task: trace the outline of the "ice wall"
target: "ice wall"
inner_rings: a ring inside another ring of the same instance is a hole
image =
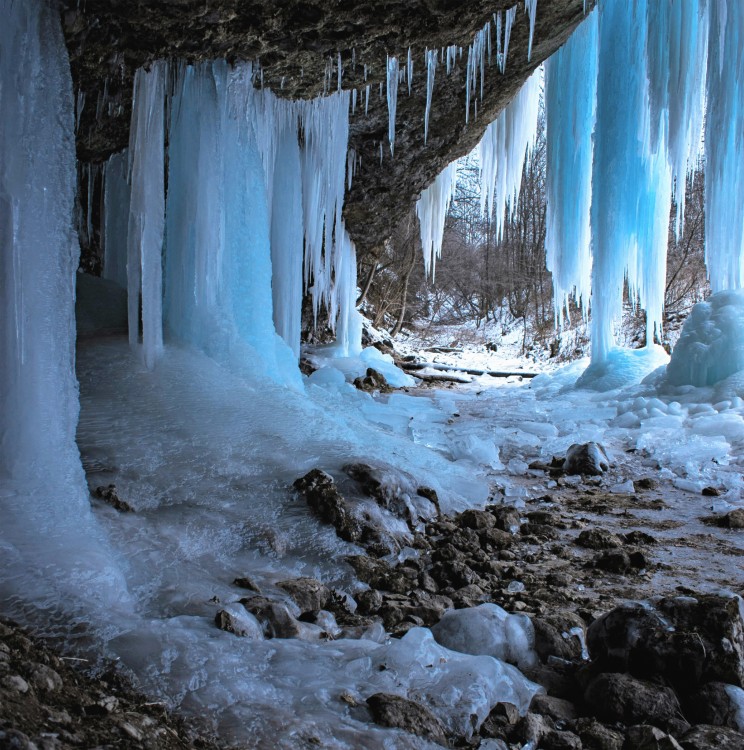
[[[0,469],[0,606],[4,613],[34,624],[47,633],[61,626],[51,614],[64,601],[72,618],[79,603],[86,600],[87,618],[100,605],[106,610],[126,595],[113,559],[91,514],[87,488],[75,440],[79,406],[74,366],[74,285],[79,249],[72,223],[75,188],[75,153],[72,81],[57,10],[42,0],[0,0],[3,23],[0,29],[0,243]]]

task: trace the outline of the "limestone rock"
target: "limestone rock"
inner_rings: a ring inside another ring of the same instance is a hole
[[[302,612],[308,612],[322,610],[327,604],[330,594],[329,589],[319,581],[312,578],[304,577],[278,582],[277,586],[287,592],[292,599],[298,606]]]
[[[348,505],[336,486],[334,479],[327,473],[319,469],[314,469],[294,482],[294,488],[305,497],[306,502],[313,511],[321,520],[334,526],[339,536],[346,541],[355,542],[361,538],[362,530],[358,521],[354,518]]]
[[[704,725],[697,725],[681,737],[680,744],[683,750],[742,750],[744,746],[744,735],[728,728]]]

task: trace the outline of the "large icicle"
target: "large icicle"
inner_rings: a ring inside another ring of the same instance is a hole
[[[711,0],[710,34],[707,84],[707,114],[705,138],[706,168],[706,259],[712,291],[744,288],[744,201],[741,196],[744,189],[744,49],[744,8],[738,0]]]
[[[528,54],[528,62],[531,61],[534,37],[535,25],[537,13],[537,0],[525,0],[525,11],[528,15],[529,19],[529,31]]]
[[[527,151],[534,146],[537,134],[540,94],[540,81],[542,72],[539,68],[525,83],[515,98],[487,128],[478,147],[480,163],[481,199],[481,211],[494,215],[498,238],[502,236],[507,205],[514,207],[521,185],[522,174]]]
[[[446,167],[437,177],[432,184],[423,191],[416,204],[416,212],[419,219],[421,240],[426,274],[434,278],[436,259],[441,257],[441,253],[446,216],[456,190],[457,160]]]
[[[130,187],[127,180],[129,156],[127,150],[112,156],[107,161],[104,176],[104,229],[105,235],[103,277],[115,282],[125,289],[127,288],[127,245],[130,204]]]
[[[435,50],[427,50],[425,54],[425,60],[427,72],[427,93],[425,113],[425,145],[428,139],[429,123],[433,93],[437,60],[437,54]]]
[[[166,66],[165,62],[155,62],[149,71],[137,70],[134,83],[134,99],[130,134],[131,196],[128,235],[128,275],[129,339],[132,345],[138,344],[140,292],[142,307],[142,337],[144,361],[148,368],[152,368],[162,349],[162,253],[165,218],[164,165],[164,114]]]
[[[545,63],[546,167],[547,225],[545,242],[548,268],[552,274],[556,319],[560,321],[569,296],[574,295],[581,304],[583,312],[587,315],[591,290],[591,192],[593,147],[592,142],[595,119],[597,77],[597,13],[592,13],[574,33],[567,43]]]
[[[666,128],[654,147],[648,105],[648,86],[646,56],[646,0],[636,0],[629,6],[626,0],[607,0],[599,6],[599,62],[593,182],[592,226],[593,240],[592,359],[594,363],[604,362],[614,344],[613,323],[621,317],[624,283],[627,278],[631,292],[647,310],[647,341],[652,345],[654,330],[661,323],[668,225],[671,203],[671,174],[666,153]]]
[[[399,78],[399,67],[397,57],[388,57],[387,62],[387,94],[388,116],[389,120],[388,127],[388,136],[391,155],[394,155],[396,121],[397,101]]]
[[[80,248],[72,225],[76,181],[73,90],[69,64],[57,6],[44,0],[0,0],[0,111],[3,123],[0,129],[0,493],[0,599],[4,614],[36,626],[40,632],[61,637],[81,623],[99,625],[114,618],[120,624],[126,615],[116,606],[126,599],[126,589],[115,568],[116,559],[95,520],[75,438],[79,407],[75,365],[75,282]]]

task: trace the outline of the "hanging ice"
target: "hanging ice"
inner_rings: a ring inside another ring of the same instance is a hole
[[[397,99],[399,76],[399,69],[397,57],[388,57],[387,62],[387,93],[388,115],[389,120],[388,129],[388,133],[391,155],[394,155],[395,131],[396,121]]]
[[[666,124],[667,146],[672,171],[677,209],[675,226],[677,238],[681,238],[684,222],[685,195],[688,175],[695,169],[701,143],[703,121],[709,24],[708,3],[704,0],[690,0],[686,3],[648,3],[648,32],[647,49],[652,143],[655,148]]]
[[[457,163],[456,161],[446,167],[437,177],[432,184],[423,191],[416,204],[416,212],[419,219],[421,240],[426,274],[434,278],[436,258],[441,257],[441,253],[446,216],[456,189]]]
[[[425,54],[425,60],[427,72],[427,93],[425,115],[425,145],[428,139],[429,122],[434,85],[437,60],[437,55],[435,50],[427,50]]]
[[[711,0],[710,34],[707,85],[708,100],[705,139],[706,167],[706,259],[712,291],[744,288],[744,202],[741,197],[744,185],[744,55],[741,50],[744,43],[744,6],[735,0]]]
[[[490,35],[490,20],[483,28],[476,33],[473,44],[468,49],[468,55],[466,71],[466,124],[469,120],[471,94],[476,92],[478,88],[478,75],[480,72],[480,97],[483,98],[483,91],[485,71],[485,57],[486,51],[489,45]]]
[[[42,632],[59,635],[59,629],[74,622],[100,622],[112,615],[122,622],[121,613],[113,608],[127,595],[114,567],[117,563],[96,523],[75,439],[79,408],[75,366],[75,282],[80,248],[72,225],[76,182],[73,91],[70,69],[57,7],[42,0],[0,0],[0,113],[0,285],[0,493],[2,508],[0,527],[0,597],[4,614],[35,623]],[[85,607],[84,621],[77,606]],[[62,607],[68,617],[58,617]]]
[[[411,48],[409,46],[407,56],[407,60],[406,77],[408,90],[408,94],[410,97],[413,78],[413,61]]]
[[[593,181],[592,185],[593,289],[602,291],[592,297],[592,359],[595,363],[605,361],[614,344],[613,323],[622,314],[623,288],[626,278],[632,293],[647,310],[647,340],[650,346],[661,321],[668,225],[671,203],[671,173],[666,152],[666,123],[661,123],[662,133],[654,149],[650,117],[647,110],[648,88],[646,57],[646,0],[634,0],[630,7],[625,0],[608,0],[599,7],[599,59]]]
[[[574,295],[581,304],[584,315],[588,314],[591,285],[591,225],[592,136],[594,131],[597,77],[597,13],[592,13],[574,33],[567,43],[545,63],[546,171],[547,210],[545,243],[548,269],[552,272],[556,318],[560,322],[569,296]]]
[[[141,294],[142,314],[142,337],[144,361],[148,368],[152,368],[162,349],[162,254],[165,209],[164,196],[164,113],[166,66],[165,62],[155,62],[149,71],[137,70],[134,83],[134,99],[129,144],[131,195],[128,234],[128,281],[129,337],[131,346],[137,346],[139,337],[139,305]]]
[[[529,17],[529,24],[530,28],[529,31],[528,54],[528,62],[531,61],[535,26],[537,11],[537,0],[525,0],[525,11]]]
[[[537,133],[540,95],[540,82],[542,70],[538,69],[525,83],[515,98],[487,128],[478,148],[480,162],[481,210],[494,216],[498,238],[502,236],[507,205],[515,206],[521,184],[522,174],[527,151],[533,147]]]
[[[103,277],[115,282],[125,289],[127,288],[127,245],[130,202],[130,189],[127,179],[129,156],[127,150],[110,157],[106,163],[104,173],[104,231],[105,235]]]
[[[500,73],[505,74],[511,31],[517,12],[517,4],[505,11],[505,19],[503,39],[502,45],[502,12],[500,11],[495,15],[496,23],[497,49],[497,57]]]

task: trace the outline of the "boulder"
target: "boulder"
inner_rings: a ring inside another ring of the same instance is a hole
[[[646,725],[637,725],[629,728],[626,733],[626,740],[623,746],[623,750],[682,750],[679,744],[673,737],[654,726]]]
[[[729,728],[704,725],[697,725],[681,737],[680,744],[683,750],[742,750],[744,746],[744,735]]]
[[[587,687],[583,698],[593,714],[602,721],[611,722],[621,722],[629,725],[649,723],[668,730],[679,730],[681,710],[677,697],[672,689],[638,679],[629,674],[613,673],[603,673],[594,678]]]
[[[694,724],[703,724],[729,727],[738,731],[744,730],[744,724],[740,717],[740,709],[743,704],[744,692],[738,687],[719,682],[711,682],[703,685],[698,689],[683,699],[683,705],[687,718]]]
[[[375,722],[382,726],[400,729],[418,736],[425,737],[441,744],[446,744],[446,737],[444,727],[437,717],[421,704],[394,694],[378,693],[369,697],[366,701]]]
[[[604,447],[600,444],[595,442],[590,442],[583,444],[574,444],[569,447],[563,467],[565,475],[582,475],[595,476],[600,475],[609,470],[610,466],[608,457]]]
[[[330,592],[328,588],[318,580],[306,577],[288,580],[277,583],[277,586],[287,592],[292,599],[298,606],[301,612],[310,612],[324,609],[330,596]]]
[[[603,528],[593,528],[591,529],[586,529],[581,532],[576,540],[577,545],[588,549],[601,550],[621,548],[623,543],[619,536]]]
[[[738,598],[714,595],[700,595],[696,597],[680,597],[661,599],[653,608],[637,604],[618,607],[592,623],[587,632],[588,647],[595,666],[602,671],[628,672],[639,678],[658,678],[673,686],[681,694],[689,694],[703,683],[717,681],[742,687],[744,683],[744,622]]]

